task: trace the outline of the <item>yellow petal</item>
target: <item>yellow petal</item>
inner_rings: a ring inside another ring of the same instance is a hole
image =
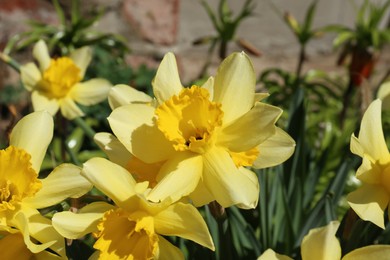
[[[213,195],[209,192],[202,179],[200,179],[197,186],[193,192],[189,195],[189,197],[192,203],[195,207],[200,207],[210,203],[210,202],[214,200],[214,199]]]
[[[381,108],[382,102],[378,99],[371,103],[364,114],[362,119],[361,126],[358,139],[365,152],[369,154],[373,159],[378,160],[384,163],[390,161],[390,156],[384,137],[382,127],[381,112]]]
[[[127,85],[121,84],[119,84],[110,89],[108,97],[108,101],[110,106],[112,110],[120,106],[127,105],[133,103],[142,103],[147,104],[152,102],[152,98],[143,92],[139,91],[132,87]]]
[[[189,204],[179,202],[170,206],[156,215],[154,217],[154,221],[155,229],[158,234],[169,236],[179,236],[183,238],[191,240],[199,244],[212,250],[215,250],[213,242],[208,230],[207,226],[203,218],[195,207]]]
[[[80,74],[81,78],[84,78],[84,75],[87,68],[92,58],[92,52],[90,48],[88,47],[83,47],[81,48],[76,50],[71,53],[70,57],[76,65],[80,70]]]
[[[239,53],[233,53],[224,60],[219,67],[215,78],[214,93],[214,101],[222,103],[222,108],[225,114],[224,119],[225,123],[228,123],[241,116],[250,110],[254,103],[255,85],[256,79],[252,63],[247,55],[243,52]]]
[[[42,188],[36,193],[34,197],[24,199],[23,202],[34,208],[43,208],[51,206],[56,204],[64,200],[69,197],[76,198],[81,196],[87,193],[92,188],[92,184],[80,174],[81,168],[71,164],[61,164],[52,171],[46,178],[41,180],[42,182]]]
[[[34,63],[30,62],[20,67],[21,80],[24,86],[27,90],[31,91],[35,88],[38,83],[42,78],[42,74]]]
[[[81,83],[76,84],[71,90],[69,94],[73,100],[83,105],[87,106],[96,104],[106,99],[109,91],[112,86],[110,82],[104,79],[95,78]]]
[[[339,222],[335,221],[331,221],[327,226],[313,229],[311,229],[307,235],[303,239],[301,245],[301,253],[302,259],[307,260],[311,259],[322,260],[340,260],[341,256],[341,249],[340,244],[338,240],[335,235],[339,226]]]
[[[347,195],[347,199],[348,203],[361,219],[372,222],[379,227],[384,228],[384,209],[388,206],[389,200],[389,196],[385,189],[378,185],[362,184],[364,185],[352,192]]]
[[[181,83],[175,58],[174,54],[169,52],[164,57],[160,64],[155,77],[152,82],[153,89],[154,95],[157,99],[159,103],[163,103],[165,101],[169,99],[174,95],[178,95],[183,87]]]
[[[371,158],[368,157],[366,153],[361,157],[363,158],[362,163],[358,169],[357,168],[356,176],[358,179],[365,183],[372,184],[381,184],[382,180],[382,171],[381,167],[373,163],[372,164]]]
[[[291,260],[293,259],[289,257],[284,255],[278,254],[271,249],[267,249],[261,256],[256,259],[259,260]]]
[[[37,172],[39,172],[40,167],[46,152],[48,146],[52,140],[53,132],[54,125],[52,117],[45,111],[31,113],[24,117],[16,124],[11,133],[10,138],[10,144],[16,147],[21,148],[31,155],[31,161],[33,169]]]
[[[208,80],[200,87],[207,89],[208,91],[210,100],[213,100],[214,90],[214,77],[209,77]]]
[[[111,161],[125,168],[126,168],[129,161],[132,156],[131,154],[121,142],[113,135],[109,133],[105,133],[101,132],[96,134],[95,133],[94,140],[98,145],[107,155],[110,160]]]
[[[34,58],[38,61],[40,69],[40,70],[42,73],[49,67],[51,59],[50,57],[48,48],[46,44],[43,40],[39,40],[34,46],[32,53]]]
[[[202,156],[189,152],[183,152],[176,155],[176,156],[164,163],[157,177],[157,184],[148,195],[147,199],[155,202],[162,201],[169,197],[174,201],[180,200],[178,199],[189,194],[195,189],[202,174]]]
[[[52,219],[52,223],[54,227],[60,234],[66,238],[72,239],[76,239],[80,238],[89,233],[97,231],[97,226],[103,216],[105,212],[115,208],[114,206],[104,202],[94,202],[82,208],[78,213],[74,213],[69,211],[60,212],[55,214]]]
[[[268,93],[255,93],[255,102],[259,102],[266,98],[270,96],[270,94]]]
[[[350,144],[350,148],[351,152],[362,157],[365,153],[364,149],[360,143],[359,139],[353,134],[351,136]]]
[[[62,98],[60,106],[61,112],[61,113],[66,119],[71,120],[77,117],[81,117],[85,115],[84,114],[83,112],[76,104],[71,98],[67,97],[63,99]]]
[[[257,204],[259,195],[259,187],[258,183],[254,184],[252,181],[253,178],[249,178],[236,167],[228,152],[221,148],[215,147],[209,150],[204,156],[204,167],[203,178],[206,186],[209,191],[214,197],[217,202],[223,207],[229,207],[233,205],[240,204],[248,208],[255,208]]]
[[[344,260],[365,260],[369,259],[382,260],[388,260],[390,255],[390,246],[388,245],[369,245],[371,246],[367,246],[356,249],[346,255],[341,259]]]
[[[239,167],[238,169],[241,173],[242,174],[252,182],[252,185],[258,187],[258,191],[260,189],[259,186],[258,176],[253,172],[247,168],[243,167]],[[237,203],[236,206],[243,209],[249,209],[253,208],[253,205],[249,205],[244,203]],[[257,206],[257,202],[256,200],[256,204]]]
[[[97,188],[113,200],[119,206],[131,197],[135,195],[135,185],[136,183],[132,176],[126,169],[103,158],[96,158],[89,159],[83,166],[82,175],[86,177]]]
[[[167,140],[162,132],[156,126],[154,115],[154,108],[150,106],[141,104],[131,104],[129,105],[121,106],[114,110],[108,118],[109,123],[113,132],[123,145],[133,154],[138,158],[147,163],[153,163],[161,161],[164,161],[172,156],[175,151],[172,144]]]
[[[259,169],[270,167],[280,164],[287,160],[293,153],[295,149],[295,141],[285,132],[276,126],[276,130],[275,134],[266,140],[257,147],[259,151],[259,157],[254,161],[253,167]]]
[[[43,93],[39,91],[33,91],[31,96],[33,108],[34,108],[34,111],[40,111],[45,110],[47,111],[53,116],[57,113],[60,107],[59,101],[57,99],[49,98]]]
[[[218,138],[218,144],[226,147],[235,152],[240,152],[249,150],[257,146],[268,138],[275,134],[276,129],[275,124],[282,112],[282,110],[273,106],[257,102],[253,108],[224,128]]]
[[[383,109],[385,110],[389,110],[390,108],[390,81],[383,83],[379,88],[377,95],[378,98],[382,100],[383,104]]]
[[[176,247],[173,245],[163,237],[162,236],[158,236],[159,240],[158,242],[159,248],[159,252],[158,259],[161,260],[171,260],[175,259],[180,260],[184,260],[184,256],[180,249]]]

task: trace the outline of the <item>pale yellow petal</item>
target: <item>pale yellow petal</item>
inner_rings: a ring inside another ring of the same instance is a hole
[[[215,250],[213,242],[208,230],[207,226],[203,218],[195,207],[189,204],[179,202],[170,206],[158,214],[154,216],[155,231],[159,234],[169,236],[178,236],[187,239],[191,240],[199,244],[212,250]]]
[[[202,89],[203,88],[207,89],[210,95],[209,97],[211,101],[212,99],[213,101],[214,91],[214,77],[209,77],[207,81],[202,85]]]
[[[350,148],[351,152],[355,154],[360,156],[362,158],[365,153],[364,148],[360,143],[359,139],[353,134],[351,135],[350,144]]]
[[[390,255],[390,246],[388,245],[369,245],[371,246],[367,246],[359,248],[358,248],[345,255],[342,259],[343,260],[365,260],[369,259],[382,260],[388,260]]]
[[[258,176],[253,172],[247,168],[243,167],[239,167],[238,169],[241,173],[243,175],[249,180],[251,181],[253,186],[257,186],[260,193],[259,181]],[[236,206],[243,209],[252,209],[253,207],[252,205],[248,205],[244,203],[237,203]]]
[[[258,102],[253,108],[243,115],[235,120],[230,124],[222,129],[221,133],[218,136],[218,145],[226,147],[230,150],[236,152],[240,152],[247,151],[257,146],[273,135],[275,134],[276,129],[275,124],[282,112],[282,110],[276,107]]]
[[[172,201],[178,201],[180,198],[189,194],[195,189],[201,176],[203,165],[202,156],[194,154],[190,152],[184,153],[179,153],[174,157],[163,164],[157,176],[157,184],[151,191],[147,197],[150,201],[157,202],[162,201],[171,196]]]
[[[81,104],[87,106],[93,105],[103,101],[103,100],[107,99],[108,93],[112,85],[109,81],[104,79],[96,78],[87,81],[76,84],[71,90],[69,94],[72,99]]]
[[[383,104],[382,103],[384,111],[385,110],[389,110],[390,108],[390,81],[383,83],[379,88],[377,95],[378,98],[382,100]]]
[[[381,184],[382,182],[382,171],[383,171],[380,166],[373,163],[372,162],[370,158],[365,154],[364,153],[362,163],[358,169],[357,168],[356,176],[358,179],[365,183],[372,184]]]
[[[34,260],[53,260],[66,259],[66,258],[59,256],[48,251],[42,251],[34,255]]]
[[[252,63],[247,55],[243,52],[239,53],[234,53],[230,55],[223,61],[219,67],[215,78],[214,91],[214,101],[222,103],[222,109],[224,112],[224,120],[226,124],[238,118],[250,110],[254,103],[254,99],[256,79]]]
[[[60,234],[66,238],[72,239],[76,239],[80,238],[89,233],[97,231],[97,225],[103,216],[105,212],[110,210],[114,208],[114,206],[104,202],[94,202],[84,207],[77,213],[75,213],[68,211],[60,212],[53,215],[52,222],[54,227]]]
[[[131,197],[135,195],[135,185],[136,183],[131,174],[127,170],[122,167],[103,158],[96,158],[89,159],[83,166],[82,175],[86,177],[93,185],[113,200],[119,206]]]
[[[210,203],[210,202],[214,200],[214,199],[213,195],[209,192],[202,179],[200,179],[197,186],[193,192],[189,195],[189,197],[192,203],[195,207],[200,207]]]
[[[184,256],[180,249],[173,245],[171,243],[161,236],[158,236],[159,239],[158,244],[159,248],[159,252],[158,259],[161,260],[184,260]]]
[[[263,142],[257,147],[259,151],[259,156],[255,161],[253,165],[254,168],[260,169],[275,166],[282,163],[288,159],[294,153],[295,147],[295,141],[285,132],[281,128],[276,127],[276,133]]]
[[[125,105],[127,105],[133,103],[142,103],[147,104],[152,102],[152,98],[143,92],[139,91],[132,87],[127,85],[121,84],[119,84],[110,89],[108,97],[108,101],[111,108],[113,110],[118,107]]]
[[[371,103],[364,114],[362,119],[361,126],[358,139],[365,152],[369,154],[373,159],[378,160],[384,163],[390,161],[390,156],[384,137],[382,127],[381,113],[381,109],[382,101],[378,99]]]
[[[20,67],[21,80],[24,86],[27,90],[31,91],[37,86],[38,82],[42,79],[42,75],[38,68],[34,63],[30,62]]]
[[[266,98],[270,96],[270,94],[268,93],[255,93],[255,97],[254,100],[255,102],[259,102]]]
[[[51,141],[53,136],[53,130],[54,126],[53,119],[50,114],[44,111],[35,112],[25,116],[16,124],[11,133],[10,138],[10,145],[23,149],[31,155],[31,161],[33,169],[38,173],[40,168],[44,157],[46,153],[47,148]]]
[[[46,44],[43,40],[39,40],[34,46],[32,53],[33,57],[37,60],[39,64],[40,70],[42,73],[49,67],[51,60],[48,48]]]
[[[92,58],[92,52],[91,48],[87,47],[83,47],[81,48],[76,50],[71,53],[70,57],[76,65],[80,70],[80,74],[81,78],[84,78],[85,72]]]
[[[53,116],[57,113],[60,107],[60,105],[59,100],[52,98],[48,98],[43,92],[37,91],[33,91],[31,96],[33,108],[34,108],[34,111],[41,111],[45,110],[47,111]]]
[[[147,163],[153,163],[161,161],[164,161],[172,156],[175,151],[172,144],[166,138],[162,132],[157,128],[155,120],[154,108],[150,106],[142,104],[131,104],[129,105],[121,106],[114,110],[108,118],[109,123],[113,132],[123,145],[134,155],[138,158]]]
[[[110,160],[111,161],[123,167],[127,167],[127,165],[129,161],[132,156],[131,154],[121,142],[113,135],[109,133],[105,133],[101,132],[96,134],[95,133],[94,140],[98,145],[107,155]]]
[[[154,95],[157,99],[160,104],[169,99],[174,95],[178,95],[183,87],[181,83],[175,58],[174,54],[169,52],[164,57],[160,64],[155,77],[152,82],[153,89]]]
[[[240,171],[235,165],[228,152],[221,148],[215,147],[203,155],[204,159],[204,167],[203,178],[206,186],[211,194],[212,193],[215,199],[221,206],[226,208],[238,204],[247,208],[255,208],[257,204],[259,195],[259,187],[258,183],[254,184],[252,181],[253,178],[249,178]]]
[[[85,115],[84,114],[83,112],[76,104],[71,98],[67,97],[62,99],[60,105],[61,113],[66,119],[71,120],[77,117],[81,117]]]
[[[81,168],[71,164],[61,164],[52,171],[46,178],[41,180],[42,182],[42,188],[36,193],[34,197],[24,199],[23,202],[27,204],[31,207],[39,209],[51,206],[56,204],[70,197],[75,198],[79,197],[85,194],[92,189],[92,184],[85,178],[81,174]]]
[[[372,222],[380,228],[384,229],[384,209],[388,206],[389,200],[389,196],[386,190],[379,185],[363,184],[361,187],[347,195],[347,199],[348,203],[361,219]]]
[[[271,249],[267,249],[262,255],[257,258],[257,260],[293,260],[293,259],[289,257],[284,255],[278,254]]]
[[[301,255],[303,260],[315,259],[318,260],[340,260],[341,256],[341,249],[340,244],[338,240],[335,235],[340,224],[338,221],[331,221],[327,226],[318,228],[311,229],[307,235],[303,239],[301,245]]]

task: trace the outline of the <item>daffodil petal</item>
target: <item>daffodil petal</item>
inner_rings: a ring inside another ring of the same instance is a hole
[[[383,83],[379,88],[377,95],[378,98],[382,100],[383,104],[382,103],[384,111],[385,110],[389,110],[390,108],[390,81]]]
[[[160,104],[169,99],[174,95],[178,95],[183,87],[181,83],[178,71],[176,60],[174,54],[169,52],[164,57],[160,64],[155,77],[152,82],[153,89],[154,95],[157,99]]]
[[[0,250],[2,259],[30,259],[33,257],[33,253],[28,249],[24,241],[23,235],[19,232],[15,233],[6,235],[0,239]]]
[[[43,159],[46,153],[47,148],[51,141],[53,136],[53,132],[54,126],[53,119],[50,114],[45,111],[41,111],[39,112],[35,112],[25,116],[16,124],[11,133],[10,138],[10,145],[23,149],[31,155],[31,161],[33,169],[37,172],[39,172]]]
[[[254,100],[255,102],[259,102],[266,98],[270,96],[270,94],[268,93],[255,93],[255,97]]]
[[[129,104],[131,105],[121,106],[114,110],[108,118],[109,123],[113,132],[124,146],[134,155],[138,158],[147,163],[153,163],[168,160],[175,151],[172,144],[166,139],[164,135],[157,127],[155,123],[155,119],[154,108],[150,106],[141,104]]]
[[[222,146],[228,147],[230,151],[240,152],[249,150],[257,146],[270,137],[275,134],[276,129],[275,124],[282,112],[282,110],[276,107],[258,102],[253,108],[239,118],[234,121],[223,129],[218,137],[218,143]]]
[[[258,187],[258,190],[260,190],[258,177],[255,173],[248,169],[244,167],[239,167],[238,169],[241,173],[242,174],[252,182],[252,185]],[[249,205],[245,203],[237,203],[236,206],[243,209],[252,209],[253,207],[253,205]],[[257,205],[257,202],[256,203]]]
[[[209,95],[210,100],[213,100],[214,92],[214,77],[209,77],[207,81],[202,85],[202,88],[204,88],[208,90],[210,97]]]
[[[361,219],[372,222],[380,228],[384,229],[384,210],[388,205],[389,201],[389,197],[387,191],[379,185],[362,184],[364,185],[352,192],[347,195],[347,199],[348,203]]]
[[[42,251],[34,255],[34,260],[53,260],[64,259],[63,257],[56,255],[48,251]],[[19,259],[21,258],[16,258]]]
[[[94,140],[98,145],[107,155],[110,160],[111,161],[123,167],[127,167],[127,165],[129,161],[132,156],[131,154],[121,142],[113,135],[109,133],[105,133],[101,132],[96,134],[95,133]]]
[[[202,179],[200,179],[197,186],[193,192],[189,195],[189,197],[195,207],[200,207],[210,203],[210,202],[214,200],[214,199],[213,195],[209,192]]]
[[[68,211],[60,212],[53,215],[52,222],[54,227],[60,234],[66,238],[72,239],[76,239],[80,238],[89,233],[97,231],[97,225],[102,218],[105,212],[110,210],[114,208],[114,206],[104,202],[94,202],[82,208],[79,213],[75,213]]]
[[[155,230],[159,234],[170,236],[179,236],[183,238],[191,240],[199,244],[212,250],[215,250],[213,242],[203,218],[195,207],[189,204],[178,202],[170,206],[156,215],[154,217]]]
[[[152,98],[143,92],[139,91],[132,87],[127,85],[121,84],[119,84],[110,89],[108,97],[108,101],[111,108],[113,110],[118,107],[125,105],[127,105],[133,103],[142,103],[147,104],[152,102]]]
[[[32,53],[33,57],[37,60],[39,64],[40,70],[42,73],[49,67],[51,60],[48,48],[46,44],[43,40],[40,40],[34,45]]]
[[[112,86],[110,82],[104,79],[96,78],[81,83],[77,83],[71,90],[70,95],[72,99],[81,104],[87,106],[96,104],[106,99],[109,91]]]
[[[158,236],[159,240],[158,242],[159,248],[159,252],[158,259],[161,260],[170,260],[175,259],[180,260],[180,259],[184,260],[184,256],[180,249],[173,245],[171,243],[161,236]]]
[[[62,98],[60,107],[62,115],[66,118],[66,119],[71,120],[77,117],[81,117],[85,115],[84,114],[83,112],[76,104],[71,98],[67,97],[63,99]]]
[[[359,139],[353,134],[351,135],[350,144],[350,148],[351,152],[362,157],[365,153],[364,149],[360,143]]]
[[[201,176],[202,170],[202,157],[189,152],[188,153],[182,152],[184,153],[178,153],[176,156],[164,163],[157,176],[157,184],[147,196],[147,199],[155,202],[162,201],[169,197],[174,201],[180,200],[178,199],[189,194],[195,189]]]
[[[335,260],[340,260],[341,256],[341,249],[340,244],[338,240],[335,235],[340,224],[336,221],[331,221],[327,226],[318,228],[311,229],[307,235],[303,238],[301,246],[301,253],[302,259]]]
[[[382,260],[388,260],[390,255],[390,246],[388,245],[369,245],[371,246],[367,246],[359,248],[358,248],[345,255],[342,259],[343,260],[365,260],[369,259]]]
[[[39,91],[33,91],[31,96],[32,104],[35,112],[36,111],[41,111],[45,110],[47,111],[53,116],[57,113],[60,107],[59,102],[57,99],[50,99],[41,92]]]
[[[109,197],[118,205],[120,205],[131,197],[135,195],[135,188],[136,183],[131,174],[127,170],[122,167],[103,158],[96,158],[89,159],[83,166],[82,175],[86,177],[93,185]]]
[[[381,184],[382,182],[382,169],[379,168],[381,167],[371,162],[370,157],[369,159],[366,155],[366,154],[361,157],[363,158],[362,163],[359,168],[358,168],[356,173],[356,177],[363,182],[369,184]]]
[[[70,57],[80,70],[80,74],[81,78],[84,78],[85,72],[92,58],[92,52],[91,48],[87,47],[83,47],[74,51],[70,54]]]
[[[258,202],[259,190],[259,185],[252,182],[252,178],[249,178],[243,174],[235,165],[228,152],[221,148],[215,147],[203,155],[204,161],[204,167],[203,178],[206,186],[211,194],[212,193],[215,199],[221,206],[226,208],[238,204],[244,205],[248,208],[255,208]]]
[[[223,61],[219,67],[215,78],[214,91],[214,101],[222,103],[222,109],[224,112],[224,120],[226,124],[240,117],[251,109],[254,103],[254,99],[256,79],[252,63],[247,55],[243,52],[239,53],[234,53],[230,55]]]
[[[270,167],[280,164],[287,160],[293,153],[295,149],[295,141],[285,132],[281,128],[276,127],[276,131],[274,135],[273,135],[258,146],[259,154],[258,158],[254,161],[253,167],[259,169]]]
[[[52,171],[46,178],[41,180],[42,182],[42,188],[36,193],[34,197],[26,198],[22,203],[26,203],[33,208],[43,208],[51,206],[56,204],[60,202],[69,197],[74,198],[80,197],[85,194],[92,189],[92,184],[80,174],[81,168],[71,164],[61,164]]]
[[[271,249],[270,248],[265,251],[264,252],[262,255],[257,258],[257,260],[293,260],[293,259],[289,257],[284,255],[278,254]]]
[[[31,91],[35,88],[38,83],[42,78],[41,72],[40,72],[38,68],[34,63],[30,62],[20,67],[21,80],[24,86],[27,90]]]
[[[364,114],[362,119],[361,126],[358,139],[365,152],[372,156],[376,160],[390,161],[390,156],[384,137],[382,127],[381,113],[381,109],[382,101],[378,99],[371,103]]]

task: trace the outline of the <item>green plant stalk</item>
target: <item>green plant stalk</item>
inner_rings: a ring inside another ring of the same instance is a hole
[[[0,60],[1,60],[5,63],[11,67],[16,71],[19,73],[20,73],[20,64],[8,55],[2,52],[0,52]]]
[[[78,117],[73,120],[74,123],[84,130],[85,134],[92,140],[94,140],[94,135],[97,133],[80,117]]]

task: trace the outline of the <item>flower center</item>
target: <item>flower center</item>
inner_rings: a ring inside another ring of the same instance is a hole
[[[94,245],[94,248],[100,251],[100,259],[153,259],[158,251],[158,237],[154,230],[154,222],[152,217],[146,215],[142,212],[129,213],[121,209],[113,209],[105,213],[102,220],[98,225],[98,232],[94,235],[98,237],[98,239]]]
[[[156,114],[158,117],[157,123],[158,127],[164,134],[168,140],[174,142],[174,148],[178,151],[190,150],[199,153],[204,153],[209,145],[213,142],[211,141],[214,130],[222,125],[223,113],[220,103],[212,102],[209,99],[209,92],[205,89],[197,86],[193,86],[190,88],[186,88],[181,91],[179,95],[175,95],[170,99],[166,101],[156,109]]]
[[[32,167],[30,160],[31,156],[22,149],[10,146],[4,150],[0,150],[0,212],[6,210],[14,210],[16,205],[24,198],[33,196],[41,187],[41,181],[37,179],[38,175]]]
[[[233,161],[237,167],[246,166],[252,166],[254,162],[257,158],[259,154],[259,151],[256,147],[252,149],[247,151],[241,152],[236,152],[228,151],[233,160]]]
[[[40,89],[48,94],[52,98],[61,98],[67,95],[71,88],[77,83],[81,80],[80,70],[69,57],[61,57],[57,59],[51,59],[50,65],[45,71],[43,75],[43,79],[40,83]]]

